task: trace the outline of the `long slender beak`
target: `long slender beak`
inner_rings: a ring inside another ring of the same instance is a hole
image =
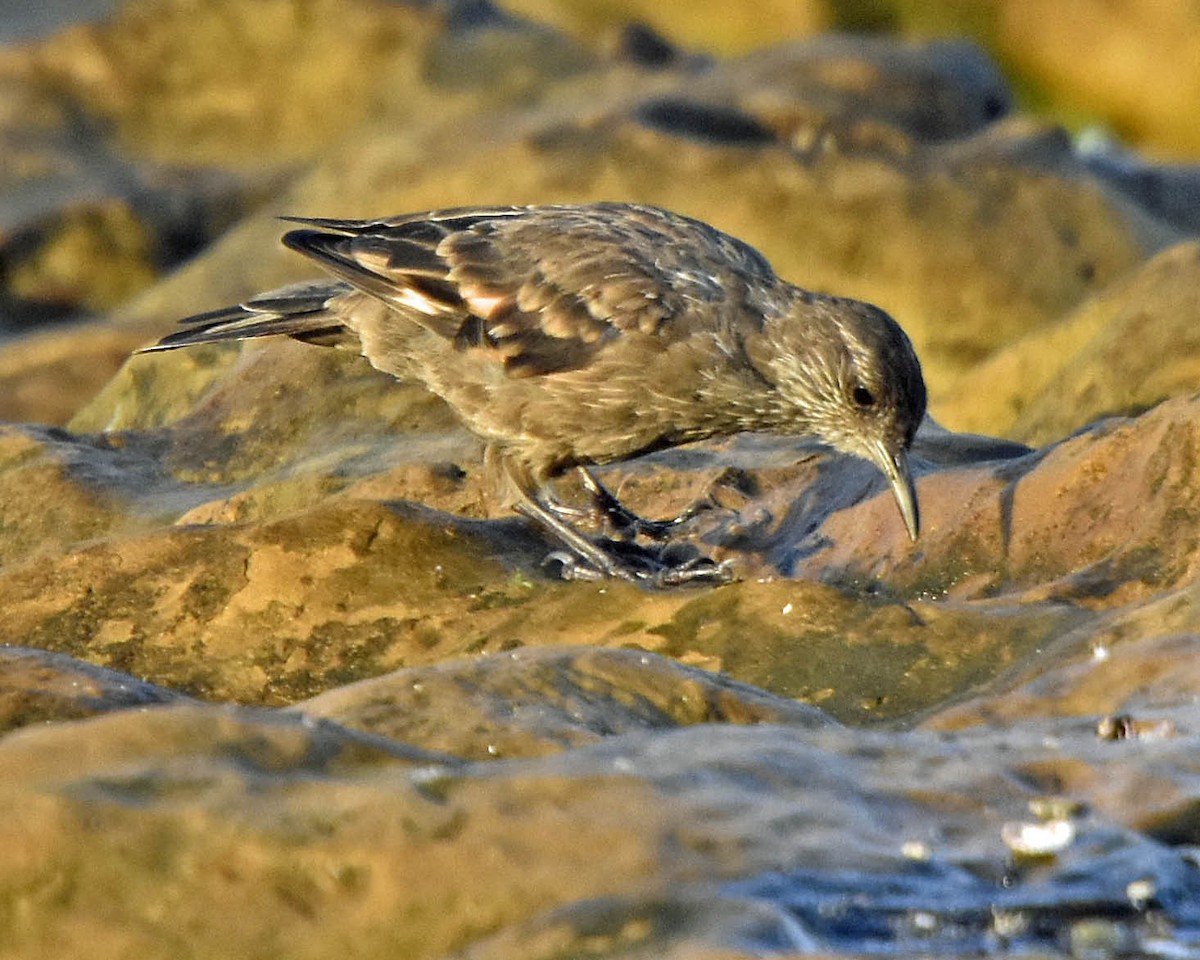
[[[891,450],[882,442],[872,445],[872,459],[886,477],[891,487],[904,522],[911,540],[916,542],[919,532],[919,505],[906,453],[903,449]]]

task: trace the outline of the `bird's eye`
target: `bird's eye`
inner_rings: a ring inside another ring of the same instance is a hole
[[[874,394],[866,387],[859,383],[853,388],[852,395],[853,400],[859,407],[868,408],[873,406],[876,401]]]

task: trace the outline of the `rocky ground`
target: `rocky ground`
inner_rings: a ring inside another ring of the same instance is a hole
[[[1143,86],[1112,66],[1112,91],[1075,75],[1053,17],[1031,31],[1025,2],[981,4],[987,23],[926,21],[899,3],[886,24],[863,24],[856,4],[784,4],[775,19],[670,18],[633,4],[342,3],[140,0],[100,19],[0,49],[0,334],[0,652],[1,954],[6,956],[733,957],[773,953],[1032,951],[1093,956],[1194,951],[1200,923],[1195,821],[1200,629],[1200,168],[1154,162],[1065,130],[1030,106],[1101,115],[1150,155],[1195,156],[1194,125],[1170,126],[1188,71],[1155,74],[1144,46],[1169,33],[1182,55],[1200,34],[1181,3],[1151,17],[1124,3],[1086,21],[1095,64],[1115,63],[1118,34]],[[650,591],[629,584],[560,582],[542,564],[552,546],[497,499],[476,441],[436,398],[338,352],[273,341],[130,357],[186,316],[312,273],[278,244],[278,215],[369,216],[469,203],[604,200],[654,202],[709,221],[757,245],[788,280],[881,304],[913,335],[930,386],[930,415],[914,449],[924,527],[910,544],[889,494],[870,467],[804,444],[750,437],[673,451],[605,470],[606,482],[646,516],[712,501],[689,534],[699,550],[732,563],[739,579],[721,587]],[[916,31],[975,30],[979,43],[834,34],[861,25]]]

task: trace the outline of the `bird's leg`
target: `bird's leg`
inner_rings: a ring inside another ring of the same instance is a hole
[[[578,569],[575,564],[563,564],[565,579],[599,579],[604,576],[628,580],[638,579],[636,571],[617,561],[601,547],[591,541],[557,516],[534,498],[522,492],[515,508],[518,512],[539,524],[563,542],[575,556],[591,567],[591,571]],[[562,562],[561,552],[557,552],[548,558]]]
[[[535,499],[540,505],[560,519],[568,523],[584,521],[597,521],[597,510],[595,506],[581,507],[562,502],[552,490],[547,486],[535,489],[531,482],[525,489],[526,493]]]
[[[553,496],[538,497],[540,504],[557,517],[565,521],[584,521],[595,518],[595,509],[574,506],[561,502]]]
[[[510,463],[508,472],[518,496],[515,509],[559,538],[574,557],[558,551],[546,558],[561,564],[564,579],[598,580],[608,577],[643,583],[649,586],[668,587],[692,583],[724,583],[733,578],[728,563],[717,564],[701,556],[688,557],[676,563],[665,562],[661,557],[631,543],[610,542],[608,549],[590,540],[560,517],[555,510],[542,502],[534,491],[534,483]]]
[[[593,542],[569,524],[563,517],[572,515],[573,509],[552,500],[549,504],[540,499],[536,482],[524,467],[506,458],[504,465],[517,497],[514,507],[520,513],[541,526],[560,540],[587,567],[580,567],[575,563],[564,563],[561,553],[552,554],[550,558],[563,564],[564,578],[569,579],[598,579],[606,576],[628,580],[638,579],[637,571],[625,564],[620,562],[601,546]]]
[[[584,488],[591,498],[593,509],[617,536],[628,539],[643,535],[652,540],[663,541],[669,539],[675,531],[712,506],[702,501],[694,504],[673,518],[657,521],[647,520],[625,507],[600,481],[587,467],[578,467],[578,471]]]

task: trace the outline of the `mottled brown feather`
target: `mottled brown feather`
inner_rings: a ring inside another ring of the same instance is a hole
[[[283,240],[354,286],[403,310],[412,320],[453,341],[492,350],[493,358],[516,377],[576,369],[588,363],[598,345],[626,330],[671,337],[687,335],[681,320],[695,304],[745,299],[748,287],[775,281],[770,267],[757,252],[701,223],[651,208],[619,205],[624,217],[614,230],[613,204],[588,207],[497,208],[449,210],[414,218],[368,221],[302,220],[331,232],[291,231]],[[696,261],[696,252],[707,248],[720,255]],[[427,311],[412,308],[414,296],[426,303]]]

